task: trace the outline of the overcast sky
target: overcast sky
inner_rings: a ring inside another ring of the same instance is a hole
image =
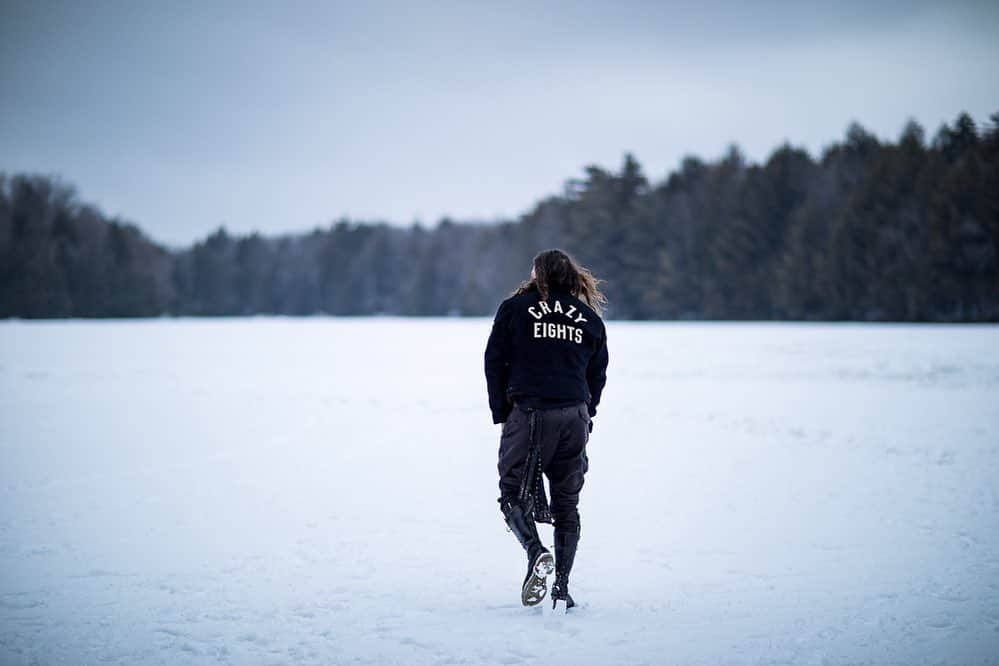
[[[929,135],[964,109],[981,123],[999,108],[999,2],[845,2],[813,3],[522,2],[385,3],[0,1],[0,171],[56,174],[77,187],[82,199],[135,222],[157,240],[185,245],[223,224],[231,231],[303,231],[342,217],[401,222],[514,217],[593,163],[616,169],[626,151],[634,152],[652,180],[662,179],[687,153],[715,159],[734,141],[755,161],[786,140],[817,153],[856,120],[882,137],[896,137],[909,116],[923,123]]]

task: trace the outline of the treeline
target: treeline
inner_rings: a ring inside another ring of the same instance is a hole
[[[651,183],[630,154],[617,173],[589,166],[583,178],[567,182],[564,192],[541,201],[519,221],[479,226],[443,220],[433,229],[342,221],[307,234],[274,237],[229,235],[223,228],[189,248],[173,253],[146,238],[137,228],[80,203],[71,188],[49,178],[0,175],[0,317],[102,317],[170,315],[332,314],[487,315],[529,273],[531,257],[541,248],[563,247],[605,279],[611,317],[643,319],[767,319],[909,321],[999,321],[999,113],[983,131],[964,113],[927,141],[922,128],[910,121],[897,142],[882,142],[856,124],[816,160],[803,150],[784,145],[761,164],[749,164],[735,147],[715,163],[689,158],[662,182]]]
[[[0,317],[107,317],[152,316],[168,311],[175,303],[171,284],[174,259],[169,252],[150,241],[135,227],[118,220],[109,220],[93,207],[79,203],[72,188],[42,177],[18,176],[8,178],[0,173]]]

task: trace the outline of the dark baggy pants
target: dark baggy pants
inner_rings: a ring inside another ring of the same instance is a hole
[[[580,524],[577,506],[588,463],[585,449],[589,433],[589,415],[585,402],[574,406],[538,410],[534,437],[540,445],[541,468],[549,481],[551,500],[550,508],[556,531],[579,534]],[[502,429],[498,461],[500,501],[519,496],[531,446],[531,417],[529,410],[516,406],[511,412]]]

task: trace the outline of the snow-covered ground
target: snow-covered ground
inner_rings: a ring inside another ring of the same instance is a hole
[[[610,323],[610,378],[588,449],[590,468],[582,498],[582,537],[571,589],[582,606],[559,620],[518,605],[524,557],[498,511],[495,464],[499,433],[487,412],[481,361],[489,320],[311,319],[0,323],[0,664],[299,664],[384,663],[411,664],[999,664],[999,327]]]

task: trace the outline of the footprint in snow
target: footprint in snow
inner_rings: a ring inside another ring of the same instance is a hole
[[[953,617],[949,614],[943,613],[933,616],[925,621],[926,626],[935,629],[945,630],[954,627],[954,622]]]

